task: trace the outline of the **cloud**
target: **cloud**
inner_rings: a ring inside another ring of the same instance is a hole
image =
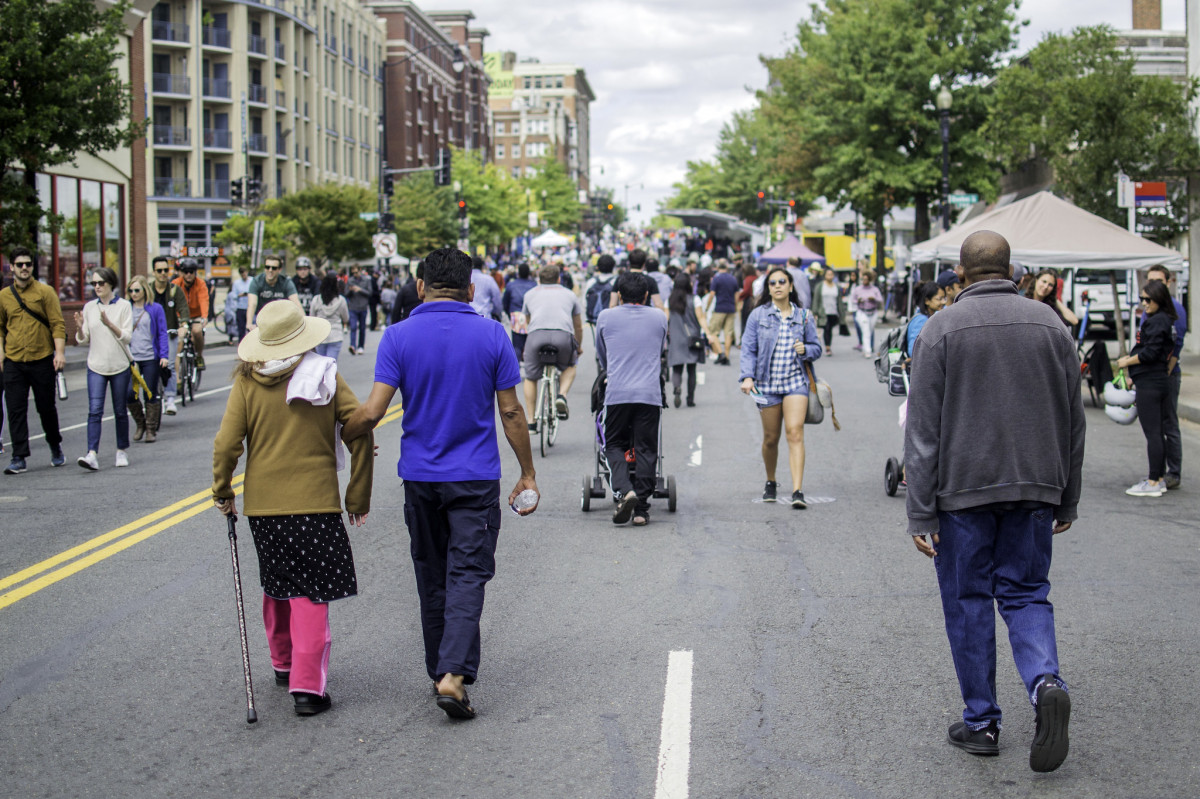
[[[671,184],[682,179],[687,161],[713,157],[718,133],[734,112],[754,106],[754,97],[745,89],[763,87],[767,74],[758,59],[760,54],[780,55],[791,47],[799,21],[809,15],[809,0],[748,0],[734,5],[725,0],[598,0],[585,4],[564,3],[559,0],[440,0],[418,3],[424,10],[469,8],[475,15],[474,26],[490,30],[486,50],[514,50],[520,58],[535,57],[545,63],[574,63],[585,69],[598,100],[592,105],[592,143],[593,183],[614,189],[623,203],[627,184],[629,204],[643,207],[633,218],[648,221],[659,201],[671,193]],[[1034,46],[1046,31],[1068,31],[1077,25],[1106,23],[1123,30],[1131,25],[1131,0],[1026,0],[1017,13],[1031,24],[1021,30],[1019,52]],[[1181,30],[1184,25],[1184,0],[1163,0],[1164,27]]]

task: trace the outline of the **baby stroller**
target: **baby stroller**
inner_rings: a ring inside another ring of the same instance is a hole
[[[594,440],[595,468],[593,475],[585,475],[582,480],[581,509],[584,513],[590,511],[592,499],[605,499],[611,487],[611,469],[608,462],[605,447],[605,431],[606,409],[604,404],[606,381],[606,374],[602,369],[593,384],[591,395],[591,407],[595,422],[595,436]],[[674,475],[664,475],[663,465],[664,461],[663,451],[662,418],[660,413],[658,429],[658,455],[656,466],[655,487],[651,497],[666,498],[668,511],[674,513],[677,507],[677,496],[676,481]],[[637,453],[631,450],[626,453],[626,459],[633,463]],[[660,385],[665,393],[665,387],[660,374]],[[663,393],[663,408],[667,404]]]
[[[887,383],[889,396],[907,397],[909,385],[909,368],[910,362],[906,360],[901,360],[892,364],[889,370],[889,377]],[[894,496],[903,481],[903,466],[901,458],[889,457],[886,462],[884,480],[885,493],[889,496]]]

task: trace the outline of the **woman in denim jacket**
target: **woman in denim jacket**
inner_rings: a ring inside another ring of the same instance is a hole
[[[742,391],[753,396],[759,407],[764,436],[762,451],[767,479],[763,495],[764,502],[776,502],[777,484],[775,478],[781,429],[786,431],[793,488],[791,500],[793,508],[802,509],[807,507],[802,491],[805,458],[804,427],[809,398],[809,382],[804,363],[818,359],[824,351],[812,315],[801,307],[792,278],[785,268],[775,268],[768,273],[762,293],[746,324],[740,361]]]

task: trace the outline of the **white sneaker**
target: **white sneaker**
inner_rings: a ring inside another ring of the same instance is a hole
[[[1155,497],[1162,497],[1165,491],[1165,487],[1162,481],[1154,483],[1147,479],[1133,486],[1126,490],[1126,494],[1132,496]]]
[[[164,414],[173,416],[177,414],[177,410],[174,397],[168,396],[165,400]]]
[[[86,455],[79,458],[77,460],[78,465],[88,470],[95,471],[99,469],[96,451],[89,451]]]
[[[119,468],[122,467],[127,467],[129,464],[125,450],[117,450],[115,457],[115,466]]]

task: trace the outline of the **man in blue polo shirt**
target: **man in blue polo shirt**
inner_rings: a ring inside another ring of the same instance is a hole
[[[501,513],[499,500],[501,469],[494,417],[498,404],[505,434],[521,466],[521,475],[507,500],[511,506],[523,490],[537,490],[526,417],[515,388],[522,379],[512,347],[501,324],[480,316],[470,304],[474,294],[471,258],[453,247],[436,250],[425,259],[417,290],[423,301],[403,324],[388,326],[379,345],[373,390],[343,429],[343,439],[348,442],[375,428],[399,389],[405,411],[398,474],[405,484],[405,514],[420,599],[427,672],[436,685],[438,706],[453,718],[468,719],[476,715],[464,688],[476,680],[480,658],[480,621],[486,584],[493,576]],[[520,513],[534,512],[536,504]]]

